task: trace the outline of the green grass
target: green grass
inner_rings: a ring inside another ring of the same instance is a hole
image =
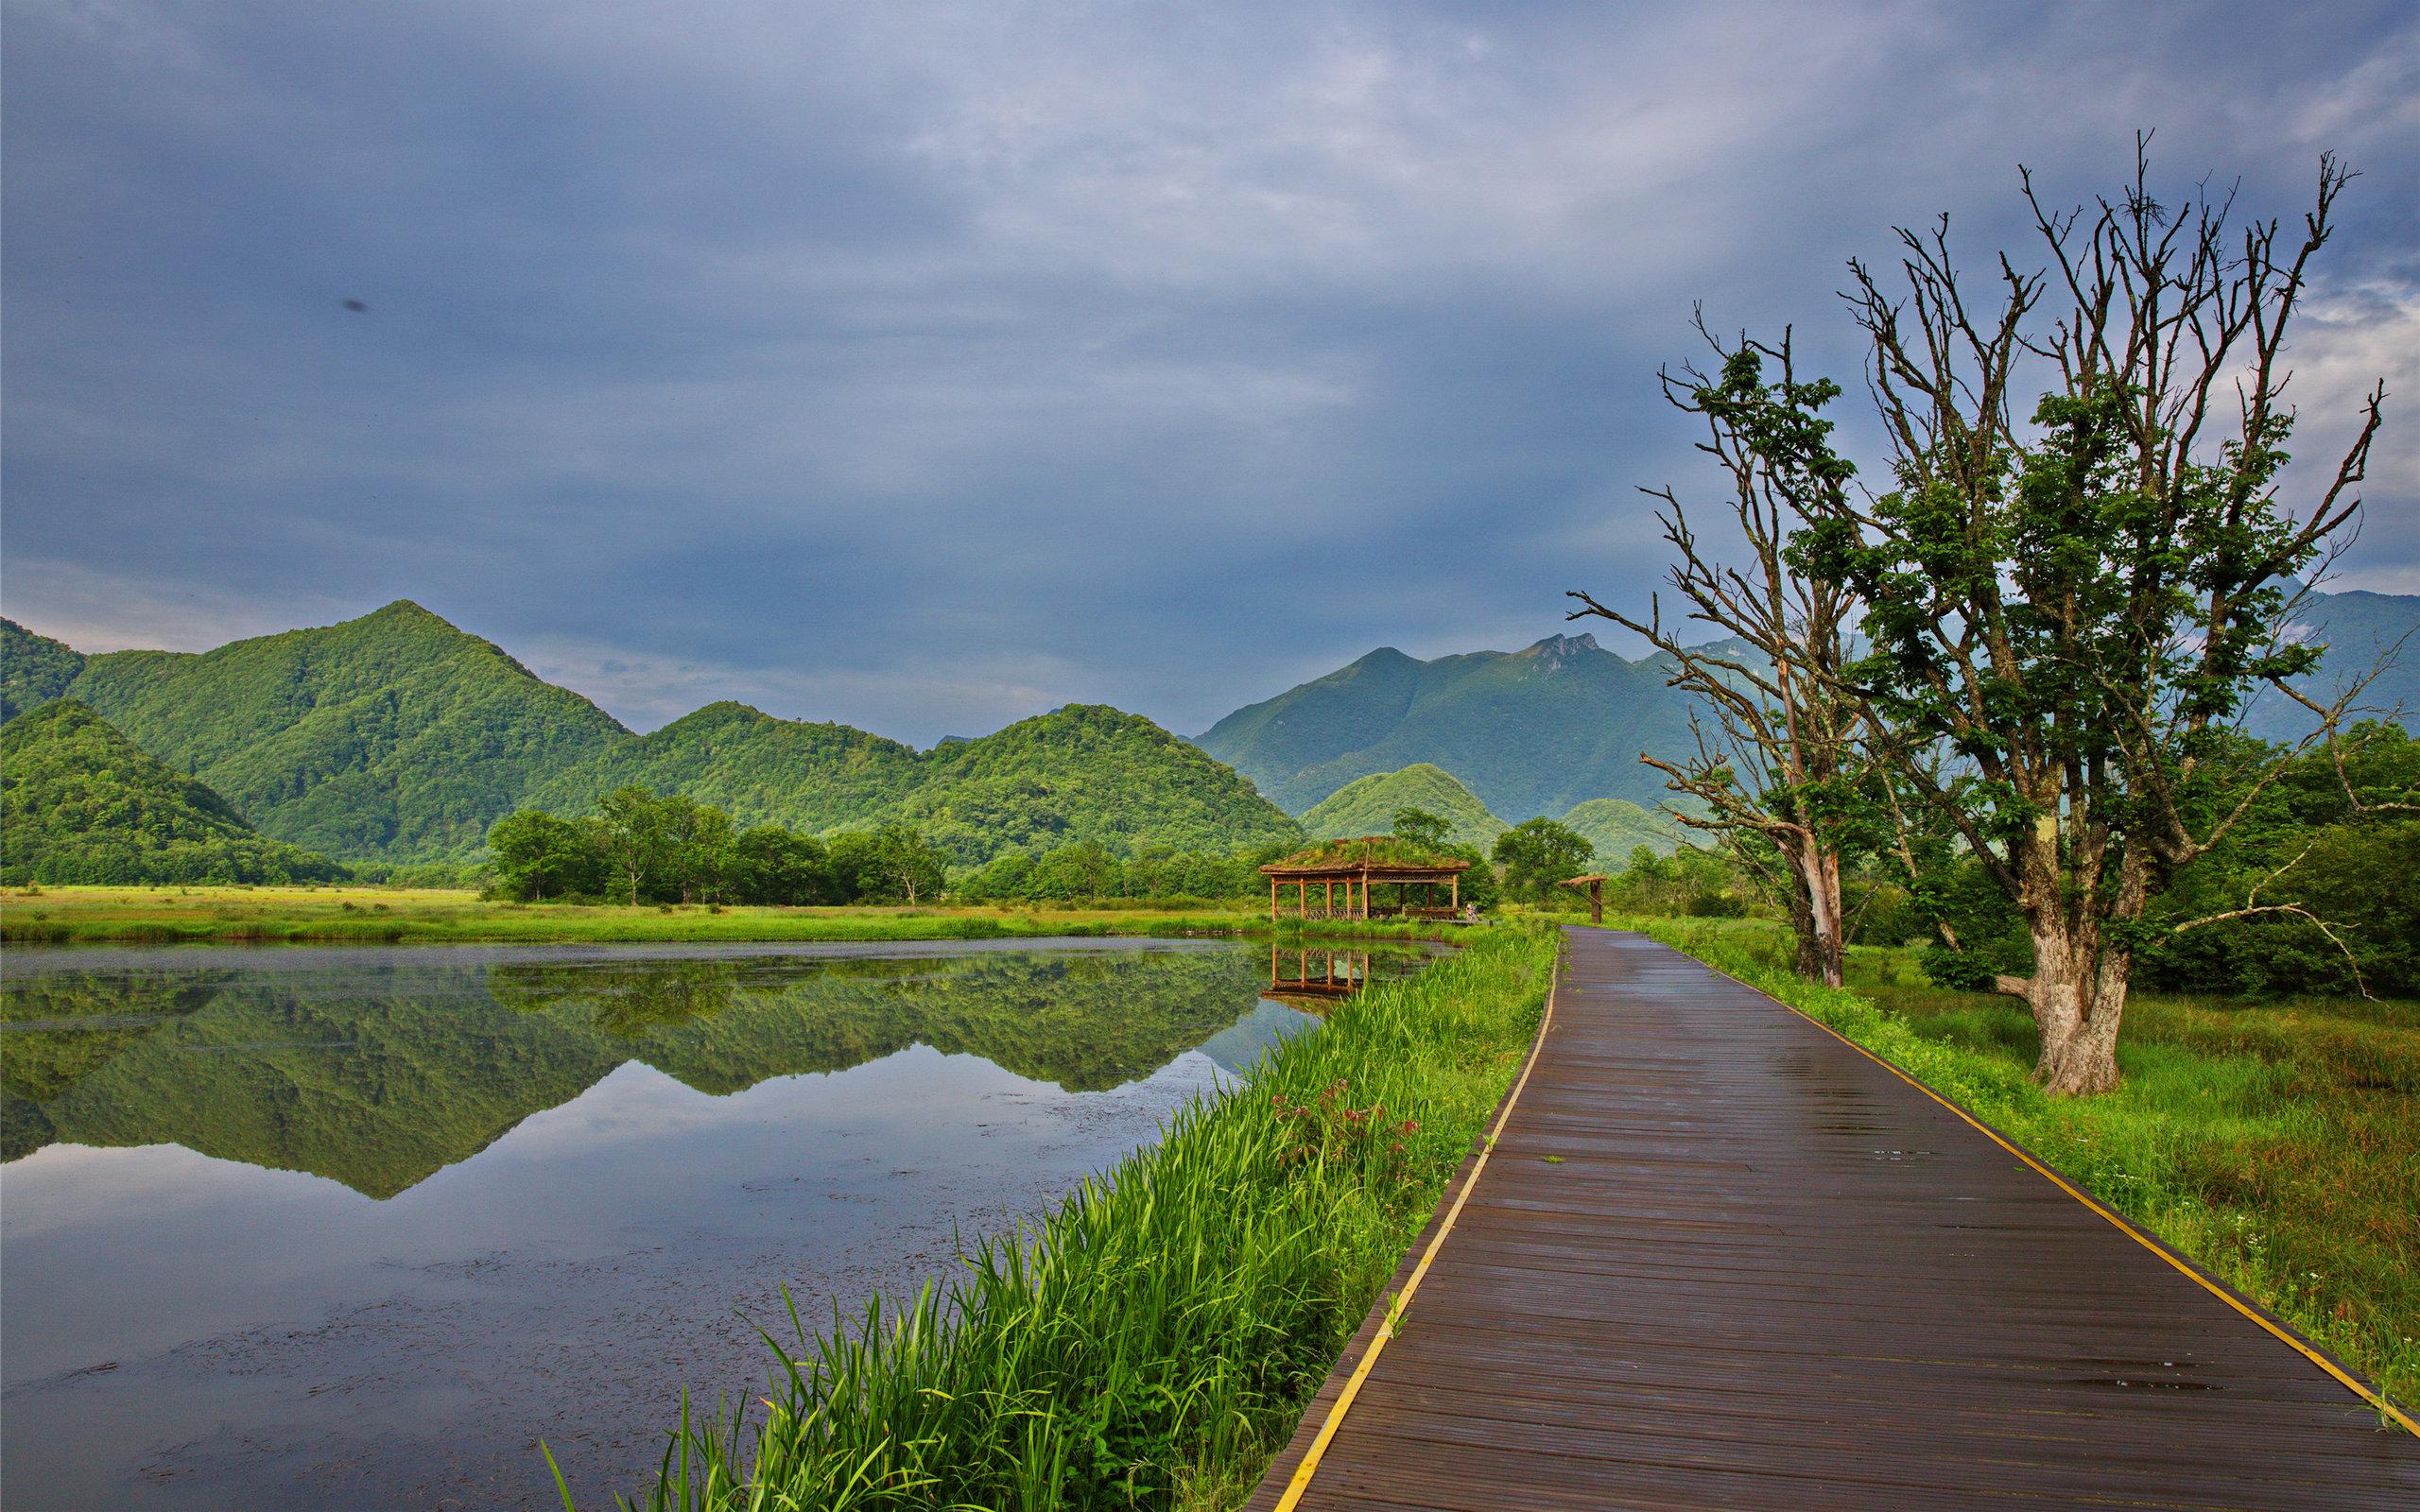
[[[1624,921],[1771,992],[1894,1063],[1999,1129],[2093,1194],[2342,1358],[2406,1407],[2420,1401],[2420,1003],[2308,998],[2241,1003],[2135,993],[2120,1033],[2121,1087],[2102,1098],[2049,1099],[2029,1081],[2038,1043],[2027,1008],[2012,998],[1945,991],[1927,983],[1909,951],[1860,947],[1852,952],[1846,991],[1801,985],[1788,969],[1785,931],[1767,923],[1635,919]]]
[[[759,1426],[693,1420],[685,1407],[651,1503],[658,1508],[1228,1507],[1246,1495],[1365,1314],[1482,1125],[1533,1037],[1558,937],[1541,929],[1495,929],[1413,979],[1381,985],[1335,1009],[1322,1032],[1286,1041],[1236,1093],[1186,1106],[1156,1144],[1082,1187],[1040,1225],[976,1244],[949,1286],[885,1302],[779,1349]]]
[[[966,906],[810,908],[539,904],[486,901],[469,890],[328,886],[67,887],[0,890],[0,941],[10,943],[532,943],[871,941],[1129,935],[1177,936],[1270,932],[1265,902],[1220,903],[1188,900],[1174,907],[1130,901],[1094,908]],[[1281,920],[1277,932],[1374,938],[1457,937],[1449,927],[1425,923]]]

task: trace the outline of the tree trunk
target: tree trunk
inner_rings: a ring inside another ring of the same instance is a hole
[[[2031,928],[2035,973],[2022,985],[2039,1032],[2040,1053],[2033,1077],[2052,1095],[2086,1095],[2114,1090],[2119,1081],[2115,1053],[2126,996],[2131,954],[2109,945],[2093,931],[2079,933],[2061,921],[2037,921]]]
[[[1837,852],[1811,846],[1802,848],[1783,846],[1790,869],[1789,912],[1797,947],[1796,972],[1804,980],[1833,988],[1842,987],[1844,951],[1840,864]]]

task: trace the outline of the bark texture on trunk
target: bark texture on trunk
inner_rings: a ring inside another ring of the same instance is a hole
[[[2115,1051],[2126,997],[2131,961],[2129,953],[2113,947],[2094,930],[2075,931],[2062,922],[2042,920],[2031,927],[2035,972],[2023,986],[2041,1040],[2034,1078],[2053,1095],[2083,1095],[2112,1091],[2119,1081]]]
[[[1812,846],[1784,844],[1782,848],[1790,869],[1789,914],[1796,945],[1796,971],[1801,979],[1833,988],[1843,986],[1844,947],[1839,854]]]

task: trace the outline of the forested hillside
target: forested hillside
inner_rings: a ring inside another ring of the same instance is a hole
[[[1595,849],[1596,864],[1601,868],[1619,869],[1637,846],[1645,845],[1657,855],[1670,855],[1684,841],[1685,831],[1667,814],[1620,799],[1596,799],[1580,803],[1564,814],[1559,821],[1591,842]]]
[[[565,815],[589,812],[599,796],[631,783],[722,808],[741,826],[770,823],[809,833],[876,817],[902,799],[927,776],[924,759],[912,747],[842,725],[781,719],[736,702],[717,702],[647,734],[620,740],[535,783],[524,796],[526,805]]]
[[[610,791],[631,784],[720,808],[741,825],[777,824],[807,833],[904,820],[963,863],[1087,841],[1123,857],[1150,847],[1221,852],[1299,838],[1299,828],[1234,772],[1147,719],[1100,706],[1072,705],[976,740],[946,742],[929,753],[842,725],[780,719],[735,702],[716,703],[646,735],[633,735],[580,696],[542,681],[495,646],[406,601],[348,623],[235,643],[203,654],[134,651],[87,657],[9,623],[0,645],[10,699],[43,698],[70,688],[145,750],[205,782],[268,834],[357,860],[464,859],[478,853],[494,820],[523,806],[581,816]]]
[[[1236,766],[1288,812],[1302,814],[1356,778],[1424,763],[1450,771],[1496,816],[1508,821],[1558,815],[1584,799],[1612,796],[1651,804],[1662,798],[1662,778],[1636,760],[1642,750],[1669,750],[1686,740],[1686,704],[1651,665],[1624,661],[1582,635],[1551,637],[1516,653],[1481,652],[1421,662],[1390,648],[1373,652],[1340,671],[1229,715],[1198,738],[1202,748]]]
[[[409,602],[398,602],[358,620],[233,643],[201,654],[130,651],[89,656],[70,690],[147,751],[207,782],[268,834],[341,857],[450,857],[476,852],[490,825],[539,779],[628,736],[620,725],[583,697],[538,679],[500,649]]]
[[[0,731],[0,878],[10,885],[80,884],[124,885],[238,883],[275,884],[337,880],[344,870],[325,857],[259,835],[219,794],[200,782],[180,775],[133,745],[106,721],[72,698],[60,698],[10,721]]]
[[[82,668],[86,658],[61,643],[29,631],[13,621],[0,617],[0,723],[63,695]]]
[[[1447,820],[1449,841],[1485,850],[1509,828],[1451,774],[1435,765],[1422,762],[1397,771],[1358,778],[1322,800],[1302,816],[1303,826],[1312,839],[1360,837],[1392,833],[1397,810],[1415,808]]]
[[[1147,719],[1100,705],[1071,705],[975,740],[942,746],[927,756],[925,782],[885,816],[903,819],[962,861],[979,861],[1011,850],[1040,850],[1069,843],[1093,842],[1120,856],[1152,846],[1185,850],[1232,850],[1297,838],[1301,829],[1235,771]]]

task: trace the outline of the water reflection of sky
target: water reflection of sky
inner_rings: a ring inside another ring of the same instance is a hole
[[[1152,1012],[1151,979],[1176,972],[1185,992],[1225,999],[1200,1018],[1217,1026],[1136,1080],[1085,1093],[919,1042],[838,1072],[775,1075],[722,1096],[707,1095],[641,1058],[625,1059],[562,1104],[528,1113],[490,1143],[381,1200],[306,1170],[272,1170],[157,1143],[108,1149],[54,1142],[5,1167],[6,1469],[12,1505],[210,1506],[551,1505],[534,1444],[543,1436],[585,1490],[631,1489],[656,1459],[681,1388],[746,1393],[764,1374],[758,1324],[786,1332],[780,1289],[789,1285],[813,1326],[831,1305],[947,1271],[958,1233],[990,1232],[1042,1211],[1084,1175],[1151,1140],[1164,1117],[1309,1020],[1259,999],[1261,959],[1250,948],[1198,947],[1119,954],[1098,995]],[[383,978],[343,959],[325,980],[374,1044]],[[277,1099],[279,1057],[356,1053],[309,1047],[310,1035],[279,1050],[177,1060],[262,1075],[261,1097]],[[311,975],[287,952],[272,953],[281,994],[308,993]],[[885,982],[904,996],[942,989],[945,974]],[[766,1011],[739,998],[722,1015]]]

